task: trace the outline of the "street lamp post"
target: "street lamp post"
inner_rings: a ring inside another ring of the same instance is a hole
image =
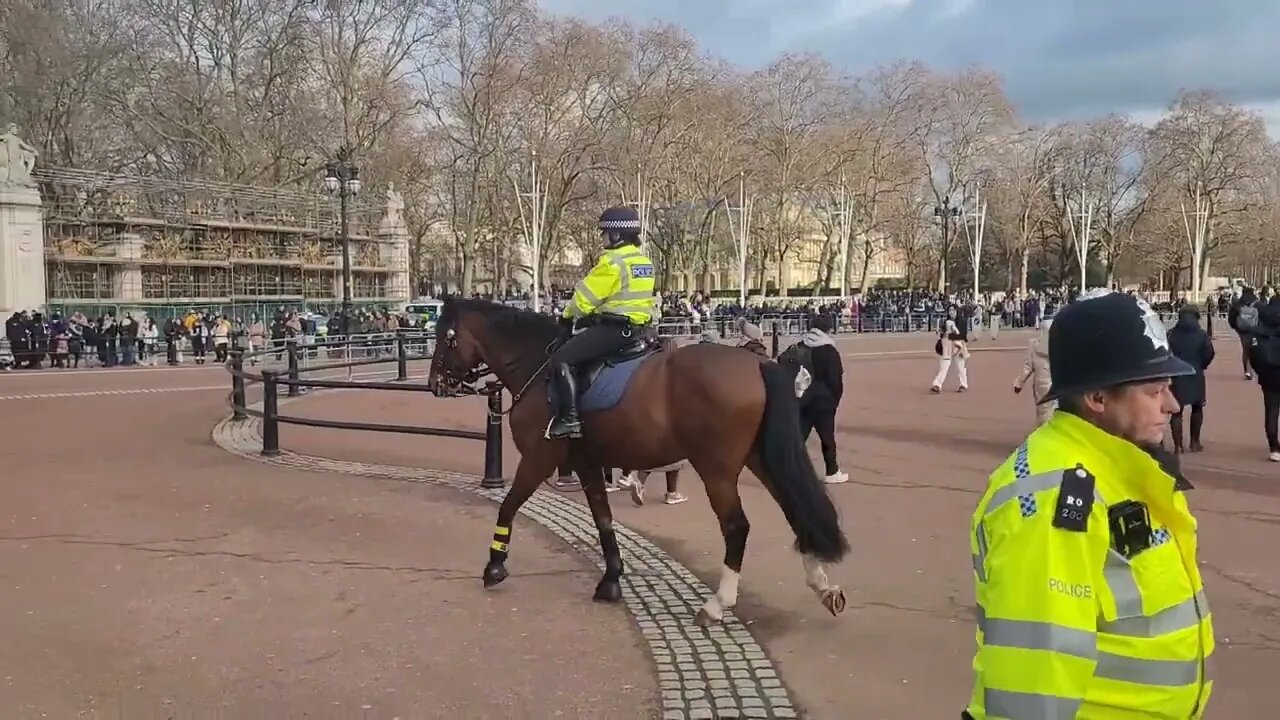
[[[960,217],[962,213],[961,206],[951,204],[949,196],[943,198],[942,204],[934,207],[934,216],[941,222],[942,240],[942,244],[941,248],[944,253],[948,247],[948,239],[949,227],[952,220]],[[945,254],[941,259],[943,270],[941,271],[945,274],[946,260]],[[941,290],[945,292],[945,285]]]
[[[337,195],[340,201],[340,239],[342,250],[343,293],[342,304],[342,331],[344,336],[349,337],[350,319],[352,312],[352,272],[350,250],[349,217],[349,199],[360,192],[361,186],[358,166],[351,162],[351,153],[346,147],[340,147],[337,152],[335,160],[326,163],[323,183],[326,191],[331,195]]]

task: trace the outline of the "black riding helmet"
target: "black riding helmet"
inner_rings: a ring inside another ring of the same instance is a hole
[[[639,215],[636,210],[626,207],[613,207],[604,211],[600,217],[598,226],[604,236],[606,249],[614,249],[625,244],[639,244],[640,239],[641,221]]]
[[[1195,374],[1194,368],[1171,353],[1163,321],[1145,302],[1124,293],[1104,291],[1100,293],[1087,293],[1063,308],[1054,316],[1049,335],[1051,389],[1038,403],[1050,402],[1065,396],[1078,395],[1127,383]]]

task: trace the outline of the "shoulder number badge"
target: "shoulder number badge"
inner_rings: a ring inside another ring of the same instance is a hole
[[[1095,478],[1080,465],[1075,468],[1064,471],[1052,524],[1055,528],[1077,532],[1085,532],[1094,501]]]

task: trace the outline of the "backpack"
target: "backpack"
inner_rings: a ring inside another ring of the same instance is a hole
[[[777,361],[782,364],[792,363],[812,372],[812,348],[806,345],[802,342],[797,342],[790,346],[778,356]]]
[[[795,377],[795,388],[797,397],[803,397],[812,385],[812,348],[801,342],[797,342],[778,355],[777,362],[785,367],[791,369]]]
[[[1254,305],[1245,305],[1239,308],[1236,321],[1236,329],[1240,332],[1257,332],[1259,325],[1259,315],[1258,308]]]

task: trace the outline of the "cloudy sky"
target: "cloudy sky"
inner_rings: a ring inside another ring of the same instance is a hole
[[[683,26],[710,52],[747,68],[760,67],[784,51],[818,51],[837,66],[854,72],[898,59],[916,59],[938,68],[957,68],[977,64],[1001,72],[1010,95],[1024,117],[1033,122],[1079,118],[1111,112],[1126,112],[1145,122],[1153,121],[1182,88],[1211,88],[1264,114],[1273,138],[1280,138],[1280,2],[1273,0],[893,0],[539,0],[547,11],[594,20],[617,17],[641,22],[659,20]]]

